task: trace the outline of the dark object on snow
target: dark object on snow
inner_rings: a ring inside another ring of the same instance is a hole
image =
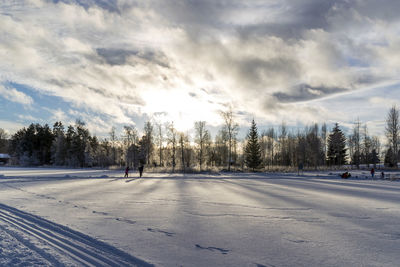
[[[129,171],[129,166],[127,166],[125,170],[125,174],[124,177],[128,177]]]
[[[371,172],[372,179],[373,177],[374,179],[374,175],[375,171],[373,167],[370,172]]]
[[[7,164],[11,157],[7,154],[0,154],[0,163],[2,163]]]
[[[341,175],[341,178],[346,179],[352,176],[351,175],[350,173],[346,171],[346,172]]]
[[[139,166],[138,168],[140,176],[141,178],[142,176],[142,175],[144,167],[143,165]]]
[[[385,175],[383,171],[381,173],[381,179],[384,179]]]

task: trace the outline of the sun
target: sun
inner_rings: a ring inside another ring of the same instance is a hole
[[[196,97],[190,94],[185,90],[150,90],[152,89],[144,91],[141,95],[145,101],[145,105],[142,110],[148,114],[164,114],[157,117],[162,123],[173,122],[175,127],[178,131],[185,132],[194,127],[195,121],[205,121],[211,125],[217,125],[221,123],[221,119],[218,113],[220,106],[202,97]]]

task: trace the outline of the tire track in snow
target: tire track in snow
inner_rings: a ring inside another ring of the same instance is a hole
[[[105,243],[73,230],[61,225],[59,225],[39,217],[2,204],[0,204],[0,220],[4,221],[9,227],[1,227],[8,230],[7,232],[13,236],[30,249],[35,251],[44,258],[53,264],[58,265],[64,265],[58,263],[56,259],[46,252],[46,250],[34,245],[35,241],[43,244],[63,257],[66,257],[79,264],[85,266],[154,266]]]

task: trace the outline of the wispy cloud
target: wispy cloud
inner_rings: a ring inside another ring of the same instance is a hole
[[[30,107],[34,102],[32,98],[24,93],[19,91],[16,89],[8,86],[4,86],[0,84],[0,96],[10,101],[18,103],[23,105],[26,107]]]

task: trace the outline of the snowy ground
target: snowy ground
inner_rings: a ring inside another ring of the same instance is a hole
[[[381,266],[398,266],[400,259],[400,182],[365,179],[343,180],[328,173],[310,173],[299,176],[292,174],[245,174],[191,175],[145,174],[144,178],[122,178],[123,173],[117,171],[26,168],[10,168],[0,167],[0,266],[53,265],[80,266],[84,265],[139,266]],[[362,177],[369,176],[367,172],[351,173],[355,176]]]

